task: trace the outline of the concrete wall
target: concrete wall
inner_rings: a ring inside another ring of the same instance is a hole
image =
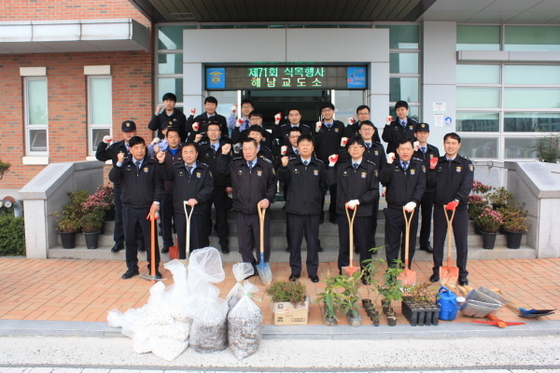
[[[26,252],[28,258],[47,259],[47,249],[57,244],[57,233],[55,229],[56,220],[51,214],[62,209],[62,205],[68,202],[67,192],[73,191],[86,190],[91,194],[103,183],[103,171],[104,163],[96,161],[85,161],[83,162],[69,162],[50,164],[19,191],[19,197],[23,200],[24,212]]]

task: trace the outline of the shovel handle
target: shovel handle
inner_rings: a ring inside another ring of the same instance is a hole
[[[354,208],[354,211],[352,215],[353,216],[350,216],[349,209],[347,204],[345,204],[345,212],[347,217],[349,228],[349,258],[350,266],[354,266],[353,265],[354,239],[353,228],[355,218],[357,214],[357,210],[358,208],[357,204]]]
[[[450,265],[451,257],[452,246],[451,239],[452,241],[453,226],[453,222],[455,214],[455,210],[452,210],[452,213],[450,218],[449,216],[446,207],[448,205],[444,205],[443,208],[444,210],[444,214],[446,218],[448,228],[447,237],[447,242],[448,250],[447,254],[448,266]]]
[[[186,248],[185,253],[186,257],[188,258],[190,251],[190,224],[192,215],[194,210],[194,206],[189,209],[188,201],[183,201],[184,210],[186,218],[186,237],[185,244]]]
[[[492,321],[495,322],[498,327],[503,328],[507,327],[507,323],[502,320],[496,317],[494,314],[491,313],[486,316],[486,317]]]
[[[414,215],[415,210],[409,213],[406,211],[404,205],[403,207],[403,212],[405,223],[406,228],[405,233],[405,268],[408,268],[409,258],[409,249],[410,229],[412,219]]]
[[[264,253],[264,225],[266,213],[266,209],[260,207],[260,204],[257,204],[257,210],[259,218],[259,234],[260,254]]]

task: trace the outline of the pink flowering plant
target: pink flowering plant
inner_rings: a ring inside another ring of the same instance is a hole
[[[486,185],[479,181],[475,180],[473,182],[473,186],[472,190],[474,193],[483,194],[484,194],[492,190],[492,186]]]
[[[468,213],[469,219],[473,220],[482,213],[484,209],[488,206],[488,203],[486,199],[481,196],[476,194],[473,194],[468,196]]]
[[[490,209],[491,208],[486,207],[479,216],[475,218],[475,222],[480,228],[482,232],[489,233],[494,233],[498,231],[503,222],[502,214],[498,211]]]
[[[80,224],[84,232],[89,233],[94,233],[99,232],[104,222],[106,213],[110,208],[113,201],[112,187],[108,186],[104,186],[102,185],[97,188],[96,192],[88,197],[87,201],[82,203],[83,215],[80,219]]]

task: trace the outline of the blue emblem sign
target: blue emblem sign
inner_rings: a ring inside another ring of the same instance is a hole
[[[366,89],[367,86],[366,81],[366,67],[347,67],[347,88],[359,88]]]
[[[206,68],[206,83],[207,89],[226,89],[226,68]]]

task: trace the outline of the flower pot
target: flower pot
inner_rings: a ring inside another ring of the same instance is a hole
[[[347,317],[348,321],[351,326],[356,327],[361,326],[362,322],[362,316],[357,313],[358,312],[354,312],[352,313],[347,315]]]
[[[380,314],[377,312],[369,316],[372,321],[374,326],[379,326],[380,324]]]
[[[482,232],[483,244],[483,248],[489,250],[493,250],[494,248],[497,235],[497,233],[490,233]]]
[[[474,230],[475,234],[480,234],[478,235],[482,234],[482,232],[480,227],[475,221],[474,226]]]
[[[371,305],[372,304],[372,300],[370,299],[364,298],[366,299],[362,299],[362,304],[364,308],[368,305]]]
[[[76,234],[76,232],[58,232],[60,233],[62,246],[65,249],[71,249],[75,248]]]
[[[87,249],[96,249],[98,248],[98,244],[99,232],[93,233],[85,233],[84,231],[84,234],[86,242]]]
[[[337,325],[337,322],[335,318],[325,317],[324,320],[326,326],[333,326]]]
[[[439,307],[434,304],[426,304],[424,301],[421,305],[411,300],[402,300],[402,310],[403,314],[412,326],[430,326],[432,325],[437,326],[439,323],[438,316],[439,318]]]
[[[397,318],[395,313],[393,311],[392,313],[388,313],[386,316],[387,320],[389,326],[395,326],[397,322]]]
[[[518,249],[520,248],[523,232],[512,232],[506,231],[507,247],[507,248],[514,249]]]

